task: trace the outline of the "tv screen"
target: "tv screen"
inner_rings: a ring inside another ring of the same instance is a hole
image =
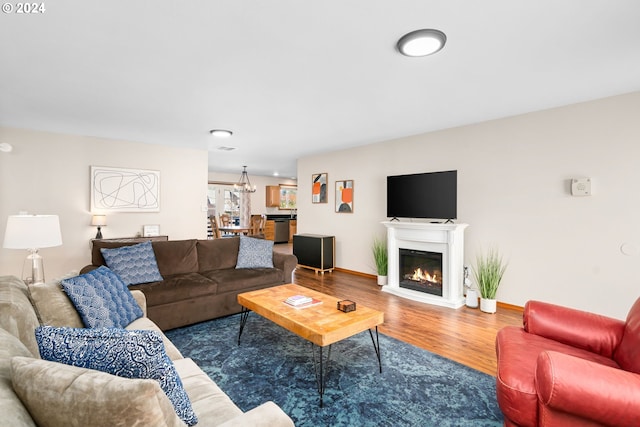
[[[457,218],[457,170],[393,176],[387,176],[387,218],[423,218],[452,220]]]

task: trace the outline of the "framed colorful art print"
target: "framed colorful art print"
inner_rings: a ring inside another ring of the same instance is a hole
[[[327,173],[319,173],[317,174],[312,174],[312,203],[328,203],[327,190]]]
[[[353,213],[354,181],[352,180],[343,180],[341,181],[336,181],[335,186],[335,208],[337,213]]]

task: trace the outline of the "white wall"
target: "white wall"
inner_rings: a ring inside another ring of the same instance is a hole
[[[10,153],[0,153],[0,242],[3,242],[7,217],[20,211],[36,214],[57,214],[60,218],[63,243],[62,247],[48,248],[40,251],[44,258],[46,279],[51,279],[83,267],[90,262],[89,241],[96,235],[96,228],[90,225],[90,165],[156,170],[160,171],[161,192],[160,197],[161,209],[159,213],[114,213],[107,216],[107,226],[102,229],[104,238],[131,237],[141,232],[144,224],[159,224],[161,234],[166,234],[171,239],[206,238],[206,199],[208,159],[206,150],[182,149],[171,147],[72,135],[58,134],[0,127],[0,142],[12,143],[14,150]],[[0,248],[0,275],[22,275],[23,261],[27,255],[26,251]]]
[[[291,210],[282,210],[272,207],[266,207],[266,186],[277,186],[281,184],[294,185],[298,184],[296,180],[278,177],[269,177],[252,175],[249,168],[247,170],[251,184],[256,186],[257,189],[255,193],[251,193],[251,214],[289,214]],[[241,171],[240,169],[237,174],[231,174],[215,172],[209,172],[209,181],[235,183],[239,182]]]
[[[640,248],[640,133],[640,92],[395,140],[353,149],[301,158],[298,163],[298,232],[336,235],[336,267],[374,274],[369,245],[375,235],[384,235],[384,227],[379,223],[386,219],[386,175],[458,169],[458,222],[468,223],[465,246],[465,264],[472,265],[479,249],[495,246],[503,253],[509,265],[497,297],[499,301],[520,306],[530,299],[539,299],[623,318],[640,293],[637,271],[640,255],[624,255],[620,249],[624,243]],[[354,214],[335,213],[335,180],[354,179]],[[329,182],[329,204],[311,204],[311,174],[327,171]],[[591,177],[593,184],[593,197],[571,197],[568,181],[574,177]]]

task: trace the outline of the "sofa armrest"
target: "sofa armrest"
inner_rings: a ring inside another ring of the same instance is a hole
[[[296,256],[291,254],[287,254],[279,252],[273,251],[273,261],[274,267],[279,269],[283,271],[284,273],[283,279],[284,283],[292,283],[292,274],[297,265],[298,261]]]
[[[147,317],[147,312],[146,297],[142,291],[138,290],[130,290],[131,293],[135,300],[142,310],[143,312],[144,317]]]
[[[625,325],[623,321],[596,314],[567,307],[536,301],[528,301],[525,305],[523,315],[524,328],[527,332],[611,358],[622,339]]]
[[[283,412],[281,408],[277,406],[274,402],[269,401],[222,424],[218,427],[244,427],[248,426],[257,427],[294,427],[294,424],[287,414]]]
[[[553,419],[566,420],[567,414],[578,419],[587,419],[603,425],[618,426],[635,426],[640,418],[640,375],[558,352],[546,351],[538,355],[535,378],[541,413],[540,420],[547,420],[553,425]]]
[[[100,266],[91,265],[87,265],[81,269],[79,273],[80,275],[85,274],[98,268]]]

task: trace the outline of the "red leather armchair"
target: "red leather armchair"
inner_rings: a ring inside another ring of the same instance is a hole
[[[523,316],[523,327],[505,327],[498,332],[496,340],[497,365],[497,399],[504,416],[504,426],[582,426],[640,426],[640,298],[638,298],[624,321],[556,305],[530,300],[525,306]]]

